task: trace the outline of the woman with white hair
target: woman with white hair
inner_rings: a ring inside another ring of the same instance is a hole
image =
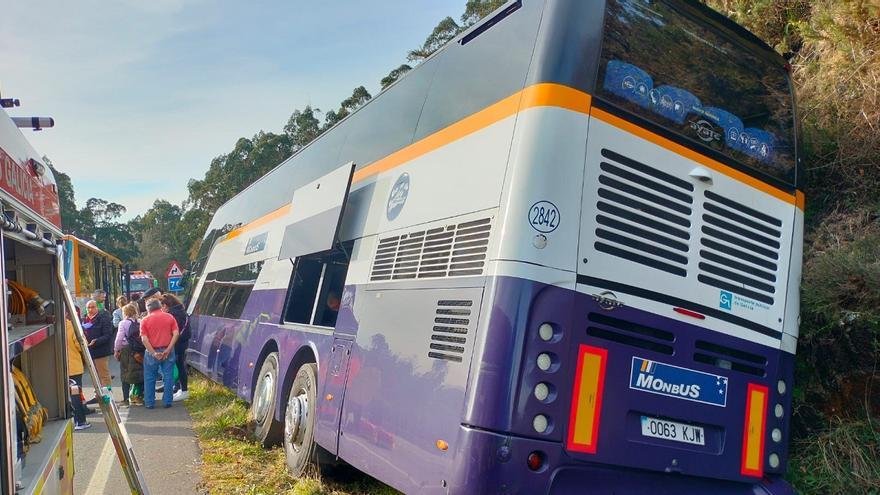
[[[109,367],[109,357],[113,355],[114,333],[110,316],[108,312],[100,310],[95,300],[89,300],[86,305],[86,315],[82,318],[82,323],[88,342],[89,351],[96,367],[102,387],[111,387],[111,375]]]

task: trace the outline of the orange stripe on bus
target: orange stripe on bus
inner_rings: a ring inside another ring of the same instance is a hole
[[[229,232],[224,240],[229,240],[234,238],[249,230],[255,229],[265,224],[288,214],[292,205],[288,204],[269,213],[243,226]]]
[[[774,187],[747,174],[703,155],[684,146],[662,137],[648,130],[631,123],[621,118],[597,108],[592,108],[591,116],[620,129],[642,138],[675,153],[708,167],[733,179],[746,184],[790,204],[797,205],[796,196]]]
[[[562,108],[585,114],[589,114],[591,106],[591,96],[586,93],[567,86],[551,83],[541,83],[526,88],[521,92],[523,97],[520,105],[519,112],[528,108],[547,106]]]
[[[353,182],[357,182],[391,169],[451,143],[529,108],[547,106],[564,108],[586,114],[589,112],[591,98],[588,94],[563,85],[551,83],[542,83],[528,87],[481,110],[402,149],[355,172]]]
[[[353,176],[353,184],[392,169],[492,125],[529,108],[542,107],[562,108],[595,117],[607,123],[711,168],[719,172],[803,209],[803,193],[797,192],[797,197],[762,182],[740,171],[709,158],[604,111],[591,107],[591,95],[582,91],[556,83],[540,83],[528,87],[450,125],[356,171]],[[287,214],[291,205],[286,205],[230,232],[224,240],[232,239],[245,232]]]
[[[353,178],[353,184],[385,171],[390,170],[487,127],[528,108],[547,106],[562,108],[585,114],[589,113],[591,98],[589,94],[563,85],[552,83],[541,83],[526,88],[496,103],[397,151],[355,172]],[[287,205],[230,232],[224,240],[229,240],[247,231],[287,214],[291,205]]]

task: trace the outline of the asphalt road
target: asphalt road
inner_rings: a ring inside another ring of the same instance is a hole
[[[171,409],[162,409],[161,404],[161,394],[157,394],[157,408],[149,411],[143,407],[118,408],[132,443],[135,456],[145,477],[149,491],[153,494],[198,494],[199,479],[197,467],[200,457],[200,452],[189,415],[182,403],[177,401]],[[74,493],[90,495],[121,495],[130,493],[128,486],[108,434],[102,415],[99,411],[86,417],[93,427],[87,430],[74,432],[74,460],[75,464]],[[111,372],[114,376],[113,393],[116,400],[122,400],[118,362],[111,358]],[[86,374],[84,382],[85,394],[89,398],[93,396],[91,382]]]

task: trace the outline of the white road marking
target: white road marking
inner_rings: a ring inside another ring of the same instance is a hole
[[[116,454],[109,433],[102,449],[94,471],[90,479],[86,489],[86,494],[103,494],[112,469],[115,463]],[[128,408],[119,410],[120,419],[122,423],[127,422],[129,412]]]

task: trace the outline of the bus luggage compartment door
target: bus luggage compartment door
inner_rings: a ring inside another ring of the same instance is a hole
[[[333,454],[337,454],[338,446],[338,435],[346,382],[349,367],[352,344],[351,340],[336,338],[334,342],[327,363],[319,373],[319,380],[322,384],[318,398],[315,437],[317,443]]]

